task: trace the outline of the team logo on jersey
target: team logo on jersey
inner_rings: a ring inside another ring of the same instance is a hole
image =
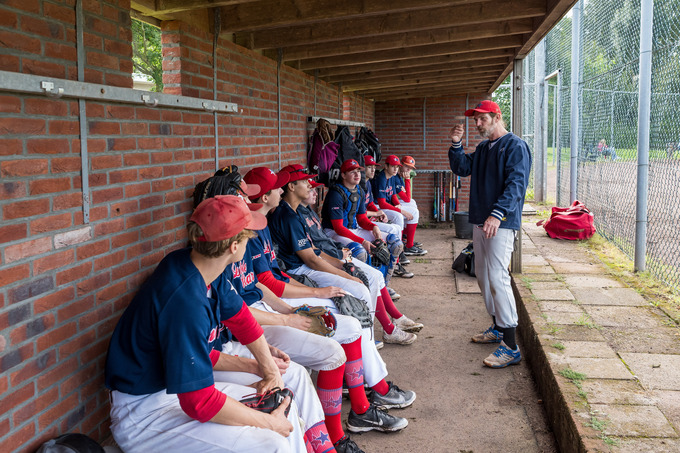
[[[270,256],[270,262],[273,262],[276,258],[275,252],[269,240],[265,240],[264,243],[264,254]]]
[[[302,247],[306,245],[307,245],[308,238],[301,238],[300,240],[299,238],[297,242],[298,246],[298,247]]]
[[[254,283],[255,277],[253,272],[248,272],[248,267],[243,259],[240,262],[232,264],[232,274],[234,279],[238,278],[240,281],[243,288],[244,288]]]

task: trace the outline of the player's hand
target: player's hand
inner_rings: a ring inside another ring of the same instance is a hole
[[[288,437],[293,430],[293,426],[287,418],[286,419],[285,412],[286,408],[292,403],[290,397],[286,396],[283,402],[273,411],[269,414],[272,418],[272,424],[271,429],[284,437]]]
[[[267,373],[263,378],[263,379],[253,384],[256,390],[259,394],[265,393],[275,388],[282,388],[286,387],[280,374],[277,370],[276,372]]]
[[[351,256],[351,251],[347,248],[343,248],[342,250],[343,258],[341,259],[346,260],[350,260],[352,255]]]
[[[285,374],[286,370],[290,367],[290,357],[286,353],[279,349],[273,346],[269,345],[270,352],[274,360],[274,361],[278,368],[281,375]]]
[[[384,211],[380,210],[381,211],[377,211],[376,217],[379,222],[387,223],[388,221],[386,214],[385,215]]]
[[[334,286],[329,286],[327,287],[315,288],[315,294],[317,298],[324,298],[329,299],[333,297],[340,297],[345,294],[345,291],[341,288]]]
[[[407,221],[409,221],[413,219],[413,215],[410,213],[406,211],[402,211],[401,213]]]
[[[286,316],[286,326],[296,328],[303,331],[307,331],[310,326],[311,326],[312,322],[310,318],[296,314],[290,314]]]
[[[494,237],[497,233],[499,227],[501,223],[501,221],[495,217],[489,216],[484,223],[482,229],[487,239]]]
[[[405,166],[401,166],[399,171],[400,175],[403,179],[410,179],[410,168]]]
[[[370,255],[372,248],[374,248],[373,244],[367,240],[362,241],[362,245]]]
[[[462,124],[456,124],[450,131],[450,136],[452,140],[452,142],[460,142],[462,139],[464,135],[465,131],[464,125]]]
[[[372,230],[372,233],[375,239],[381,239],[381,232],[378,226],[374,226]]]

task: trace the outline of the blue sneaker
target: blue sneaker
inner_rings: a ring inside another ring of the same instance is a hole
[[[503,368],[511,365],[518,364],[521,360],[521,354],[518,346],[515,350],[510,350],[502,340],[500,346],[490,355],[483,361],[484,365],[493,368]]]
[[[471,339],[472,342],[479,343],[500,343],[503,338],[503,334],[492,327],[496,326],[492,326],[483,332],[479,334],[474,335]]]

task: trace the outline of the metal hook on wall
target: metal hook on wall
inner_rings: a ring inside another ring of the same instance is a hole
[[[60,87],[55,90],[54,83],[45,81],[41,81],[41,87],[44,91],[47,96],[53,98],[60,98],[64,93],[64,89]]]
[[[141,97],[144,104],[150,107],[154,107],[157,106],[159,101],[156,98],[152,99],[151,96],[147,95],[142,95]]]

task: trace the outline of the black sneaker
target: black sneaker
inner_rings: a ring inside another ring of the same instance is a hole
[[[415,392],[402,390],[390,381],[387,381],[389,389],[386,395],[380,395],[377,391],[372,391],[369,400],[371,404],[383,410],[395,408],[405,408],[413,404],[416,398]]]
[[[407,248],[404,249],[404,254],[407,256],[420,256],[424,255],[428,253],[427,250],[424,250],[414,245],[413,247]]]
[[[414,274],[405,269],[401,263],[397,263],[393,271],[393,276],[403,278],[413,278]]]
[[[348,435],[344,435],[343,437],[334,444],[335,450],[339,453],[366,453],[358,447],[355,442],[350,439]]]
[[[394,432],[402,430],[408,426],[408,419],[393,416],[379,409],[375,405],[370,405],[367,411],[363,414],[357,414],[352,410],[350,410],[347,423],[348,430],[355,433],[366,432],[373,430],[384,432]]]
[[[402,251],[400,254],[399,259],[399,263],[405,266],[406,265],[410,264],[411,262]]]

